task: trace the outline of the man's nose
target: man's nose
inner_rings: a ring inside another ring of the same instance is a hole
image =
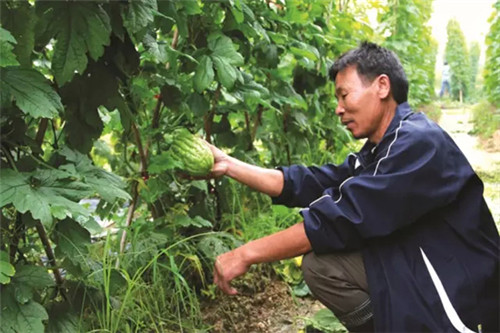
[[[343,106],[339,103],[338,104],[335,110],[336,115],[340,116],[341,115],[345,112],[345,110]]]

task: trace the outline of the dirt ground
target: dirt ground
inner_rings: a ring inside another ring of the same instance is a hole
[[[255,272],[247,274],[243,281],[238,281],[234,284],[241,294],[234,296],[224,295],[217,291],[215,299],[202,302],[204,321],[212,326],[211,332],[215,333],[238,332],[253,332],[294,333],[305,332],[305,323],[304,318],[312,317],[317,311],[324,308],[319,302],[310,297],[301,298],[293,297],[289,286],[275,276],[269,277]]]
[[[441,118],[439,122],[440,126],[448,132],[466,156],[474,169],[479,169],[485,171],[495,171],[500,161],[500,130],[496,132],[492,138],[485,141],[481,141],[475,136],[469,134],[473,128],[470,110],[462,108],[460,109],[443,109]]]

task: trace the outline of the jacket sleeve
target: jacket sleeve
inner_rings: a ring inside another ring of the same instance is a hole
[[[444,133],[437,132],[418,136],[417,140],[408,132],[401,131],[385,151],[380,152],[373,162],[358,176],[349,178],[343,182],[337,190],[333,188],[325,190],[322,196],[310,204],[308,208],[302,210],[306,233],[316,253],[326,253],[338,250],[360,249],[365,239],[388,235],[401,228],[411,224],[430,211],[446,205],[454,200],[467,180],[475,174],[463,155],[454,144]]]
[[[276,197],[272,197],[273,204],[281,204],[290,207],[306,207],[314,200],[320,197],[327,188],[340,185],[343,180],[349,177],[349,164],[351,159],[355,155],[349,155],[347,159],[342,164],[338,165],[329,164],[319,167],[314,166],[309,167],[298,165],[293,165],[289,167],[278,167],[284,173],[284,186],[281,194]]]

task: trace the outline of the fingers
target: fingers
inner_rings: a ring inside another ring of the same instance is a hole
[[[210,172],[210,173],[204,176],[192,176],[184,172],[178,172],[177,175],[179,178],[188,180],[192,181],[193,180],[206,180],[219,178],[224,175],[227,171],[228,167],[228,163],[226,162],[220,162],[215,164],[214,164],[213,168]]]
[[[229,295],[235,295],[237,294],[237,290],[231,286],[230,281],[232,280],[225,278],[224,274],[223,269],[218,259],[215,261],[214,274],[214,283],[225,293]]]

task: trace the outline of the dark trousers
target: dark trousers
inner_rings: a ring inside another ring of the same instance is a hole
[[[446,90],[450,95],[450,85],[449,81],[445,80],[446,81],[442,81],[442,83],[440,92],[439,96],[442,97]]]
[[[304,256],[302,263],[302,269],[304,274],[304,278],[311,291],[318,300],[331,310],[348,330],[354,332],[362,332],[373,331],[373,315],[364,264],[361,252],[340,253],[317,255],[311,252]]]

